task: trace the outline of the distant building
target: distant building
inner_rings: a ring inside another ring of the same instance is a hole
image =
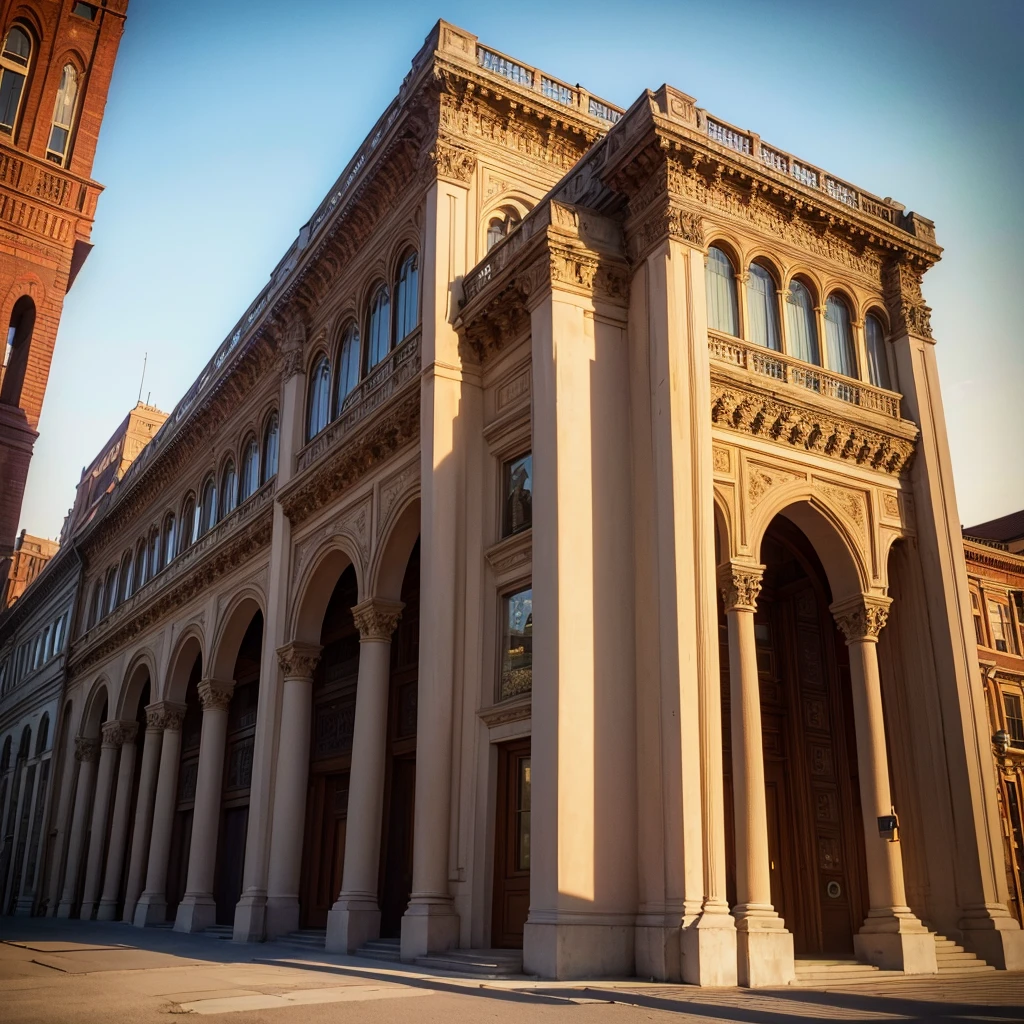
[[[23,529],[16,542],[14,555],[10,563],[10,570],[1,607],[6,607],[14,603],[37,576],[59,548],[59,542],[29,535]]]
[[[986,542],[994,542],[998,545],[1002,545],[1008,552],[1015,554],[1024,553],[1024,510],[1023,510],[968,528],[964,532],[966,536]]]

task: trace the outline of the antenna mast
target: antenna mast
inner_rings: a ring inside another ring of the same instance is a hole
[[[138,403],[141,403],[141,397],[144,381],[146,369],[148,358],[148,351],[144,355],[144,362],[138,397]]]

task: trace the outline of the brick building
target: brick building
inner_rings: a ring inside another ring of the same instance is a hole
[[[13,556],[10,562],[10,569],[0,608],[8,606],[18,599],[58,550],[59,543],[50,539],[31,536],[23,529],[17,539]]]

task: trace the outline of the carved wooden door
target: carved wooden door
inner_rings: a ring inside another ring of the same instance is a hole
[[[527,739],[500,745],[498,752],[494,880],[492,914],[492,945],[497,948],[522,948],[524,926],[529,912],[530,898],[531,742]]]

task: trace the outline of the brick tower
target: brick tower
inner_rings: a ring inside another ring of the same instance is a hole
[[[22,501],[64,298],[89,252],[92,223],[101,186],[90,177],[110,80],[123,27],[128,0],[0,0],[0,277],[0,326],[6,328],[0,372],[0,578],[5,578],[18,527]]]

